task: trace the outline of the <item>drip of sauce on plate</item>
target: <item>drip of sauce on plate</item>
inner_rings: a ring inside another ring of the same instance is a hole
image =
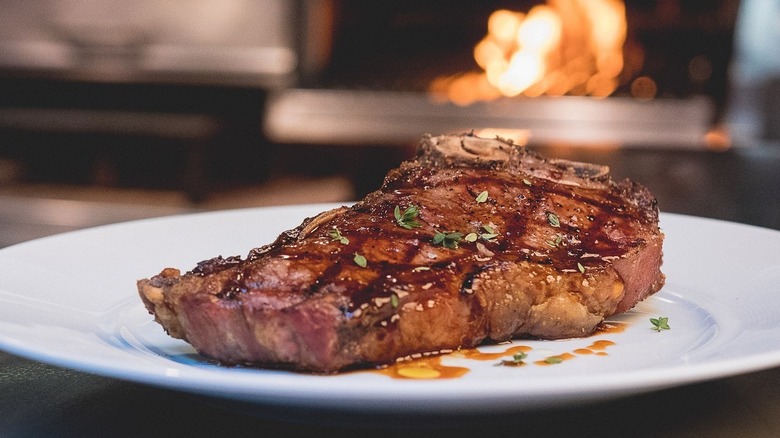
[[[528,346],[520,345],[518,346],[512,346],[501,352],[482,352],[477,349],[462,350],[452,354],[457,354],[465,358],[470,359],[484,361],[489,361],[496,360],[519,353],[528,353],[533,349]]]
[[[414,360],[398,362],[392,365],[373,371],[393,378],[404,379],[420,379],[424,380],[441,379],[448,379],[460,377],[469,372],[470,368],[455,366],[450,366],[442,364],[442,356],[434,356]]]
[[[574,354],[566,352],[561,354],[550,356],[542,360],[538,360],[533,363],[536,365],[543,366],[547,366],[560,363],[567,360],[570,360],[576,357]]]
[[[621,333],[624,332],[626,328],[626,324],[621,322],[604,322],[597,327],[593,335]]]
[[[560,363],[564,361],[573,359],[579,355],[589,355],[606,356],[608,355],[604,350],[609,347],[615,345],[615,342],[608,340],[598,340],[583,348],[579,348],[575,349],[571,352],[566,352],[561,354],[550,356],[542,360],[535,361],[534,364],[542,366],[546,366]]]
[[[475,348],[460,350],[443,355],[431,356],[410,360],[406,360],[372,371],[392,378],[425,380],[446,379],[458,378],[468,373],[470,369],[465,367],[446,365],[442,363],[442,358],[447,356],[480,361],[492,361],[499,360],[518,354],[531,352],[534,348],[524,345],[513,345],[502,351],[492,352],[483,352]],[[616,342],[604,339],[594,341],[586,347],[550,356],[532,363],[538,366],[548,366],[558,364],[575,358],[581,355],[588,355],[607,356],[606,349],[613,346]],[[623,323],[604,323],[598,327],[594,335],[623,332],[627,326]],[[516,366],[526,365],[525,361],[516,361],[511,365]]]

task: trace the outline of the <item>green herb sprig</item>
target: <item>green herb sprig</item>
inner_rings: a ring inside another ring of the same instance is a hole
[[[650,321],[653,326],[653,329],[659,332],[662,330],[670,330],[670,327],[668,323],[668,317],[659,317],[657,318],[650,318]]]
[[[482,225],[481,229],[485,232],[478,234],[474,232],[467,234],[464,238],[465,241],[471,243],[476,242],[480,238],[487,241],[493,241],[498,235],[492,227],[488,225]]]
[[[498,233],[496,233],[495,229],[492,227],[488,225],[482,225],[482,228],[485,232],[481,234],[480,235],[481,238],[485,240],[490,241],[498,237]]]
[[[354,253],[354,257],[353,259],[354,263],[362,268],[366,268],[367,266],[367,259],[362,255],[358,253]]]
[[[528,357],[528,354],[524,352],[519,352],[512,355],[511,359],[503,359],[496,365],[513,366],[520,366],[525,364],[524,360]]]
[[[332,240],[333,241],[337,241],[343,245],[348,245],[349,243],[349,239],[341,234],[337,227],[333,227],[329,234]]]
[[[394,210],[394,216],[397,224],[403,228],[410,229],[422,226],[420,222],[416,220],[419,214],[419,209],[417,206],[411,205],[402,212],[400,206],[396,206]]]
[[[554,238],[546,241],[544,243],[551,247],[556,248],[561,244],[563,240],[563,236],[561,234],[557,234]]]
[[[559,218],[555,213],[551,212],[546,212],[547,221],[552,227],[556,227],[556,228],[560,227],[560,222]]]
[[[437,245],[441,244],[443,246],[450,249],[457,249],[460,241],[463,240],[463,233],[457,232],[437,232],[433,238],[433,243]]]

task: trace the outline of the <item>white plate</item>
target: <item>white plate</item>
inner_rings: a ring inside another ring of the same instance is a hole
[[[663,290],[618,319],[626,329],[578,340],[517,342],[533,348],[523,367],[496,366],[497,360],[485,361],[445,356],[443,363],[469,368],[470,372],[456,379],[418,380],[397,379],[369,371],[332,376],[312,376],[289,372],[215,366],[197,356],[186,343],[169,338],[143,309],[134,282],[170,266],[190,269],[197,262],[218,255],[245,255],[253,247],[271,241],[279,232],[297,225],[303,218],[333,206],[311,205],[217,212],[161,218],[100,227],[36,240],[0,250],[0,349],[43,362],[97,374],[228,399],[252,405],[328,408],[373,414],[493,412],[525,410],[611,398],[763,369],[780,365],[780,232],[725,222],[668,214],[662,215],[662,228],[666,234],[664,271],[669,279]],[[613,340],[605,355],[582,355],[552,366],[534,365],[533,360],[586,347],[597,340]],[[653,331],[649,317],[668,316],[671,330]],[[506,351],[507,345],[483,347],[481,351]]]

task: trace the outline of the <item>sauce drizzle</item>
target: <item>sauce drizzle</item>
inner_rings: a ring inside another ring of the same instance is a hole
[[[444,365],[441,360],[446,357],[482,361],[501,361],[496,365],[519,366],[531,364],[538,366],[550,366],[574,359],[579,356],[593,355],[598,356],[608,356],[606,349],[617,344],[615,342],[605,339],[593,340],[587,347],[576,348],[571,351],[553,355],[532,362],[507,360],[518,354],[527,354],[533,352],[533,347],[526,345],[512,345],[501,351],[489,352],[483,352],[476,348],[459,350],[444,354],[400,361],[371,371],[380,374],[397,379],[405,379],[428,380],[460,378],[471,370],[462,366]],[[621,322],[605,322],[598,326],[594,336],[624,332],[628,324]]]
[[[461,377],[470,371],[468,367],[450,366],[442,364],[441,360],[443,356],[435,356],[406,361],[398,362],[389,366],[375,370],[374,372],[398,379],[419,379],[423,380],[440,379],[448,379]]]
[[[481,361],[494,361],[509,358],[516,354],[533,352],[533,348],[526,345],[513,345],[502,351],[494,352],[483,352],[477,349],[465,349],[441,355],[401,361],[391,365],[371,371],[396,379],[411,379],[426,380],[459,378],[471,370],[467,367],[446,365],[442,363],[442,358],[449,357]],[[608,356],[604,350],[617,344],[612,340],[600,339],[583,348],[577,348],[571,351],[553,355],[532,362],[520,361],[502,361],[496,365],[519,366],[530,364],[541,366],[547,366],[556,365],[583,355]]]

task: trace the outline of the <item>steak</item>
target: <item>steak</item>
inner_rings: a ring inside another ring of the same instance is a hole
[[[524,147],[499,138],[489,139],[466,135],[424,136],[416,157],[388,173],[381,188],[350,207],[326,211],[281,234],[274,242],[251,250],[246,256],[218,257],[201,262],[184,274],[172,267],[137,284],[144,305],[171,336],[189,341],[199,353],[227,365],[240,364],[321,373],[385,364],[422,354],[433,354],[521,337],[552,339],[588,336],[605,318],[627,310],[662,287],[665,278],[661,272],[663,234],[659,231],[657,201],[647,189],[629,180],[612,181],[607,167],[544,158]]]

